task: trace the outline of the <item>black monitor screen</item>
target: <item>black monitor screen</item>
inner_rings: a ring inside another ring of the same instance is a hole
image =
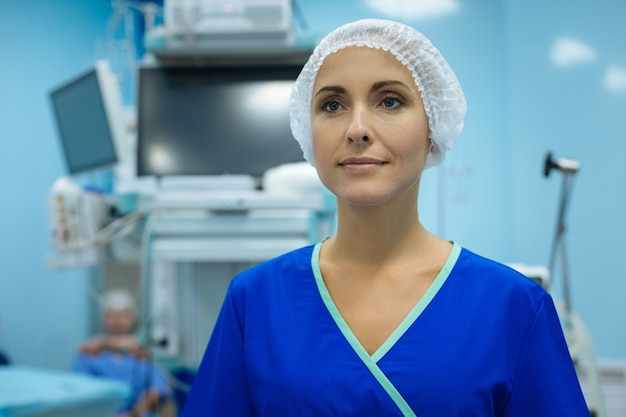
[[[66,162],[68,174],[75,174],[103,167],[111,166],[117,162],[117,155],[109,117],[106,111],[103,92],[101,91],[99,79],[100,73],[94,68],[76,79],[53,90],[50,95]]]
[[[236,66],[143,67],[139,73],[138,125],[138,155],[137,174],[161,176],[176,175],[248,175],[260,178],[267,169],[281,164],[302,161],[302,151],[292,136],[289,124],[288,98],[293,84],[302,67],[297,64],[253,65],[249,64]]]

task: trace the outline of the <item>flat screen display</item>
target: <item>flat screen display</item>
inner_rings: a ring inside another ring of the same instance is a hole
[[[289,124],[288,98],[294,81],[302,68],[302,64],[284,64],[247,65],[144,67],[139,69],[137,172],[138,176],[215,175],[247,175],[260,178],[267,169],[280,164],[303,161],[301,149],[292,136]]]
[[[100,88],[98,72],[95,68],[67,83],[53,90],[50,94],[52,104],[68,172],[72,175],[101,168],[110,167],[118,161],[115,145],[110,122],[105,106],[103,93]]]

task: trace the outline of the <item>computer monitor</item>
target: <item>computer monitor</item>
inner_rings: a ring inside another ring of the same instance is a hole
[[[287,163],[303,161],[302,151],[292,136],[289,123],[288,98],[293,84],[303,65],[293,63],[243,64],[187,66],[177,65],[139,68],[137,138],[137,176],[200,176],[241,175],[261,178],[267,169]]]
[[[50,93],[50,97],[68,173],[72,175],[112,167],[118,162],[118,146],[125,131],[123,105],[117,82],[106,61],[97,61],[93,68],[65,83],[53,89]]]

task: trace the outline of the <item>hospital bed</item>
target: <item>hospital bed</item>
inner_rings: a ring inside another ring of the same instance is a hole
[[[122,406],[130,395],[130,387],[120,382],[93,377],[81,374],[21,366],[1,366],[0,371],[0,417],[105,417],[110,415]]]

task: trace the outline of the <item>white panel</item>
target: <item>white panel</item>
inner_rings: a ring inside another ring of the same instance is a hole
[[[598,370],[606,415],[605,417],[626,417],[626,362],[601,362],[598,366]],[[589,374],[588,376],[584,369],[579,371],[579,376],[584,395],[588,397],[591,391]]]

